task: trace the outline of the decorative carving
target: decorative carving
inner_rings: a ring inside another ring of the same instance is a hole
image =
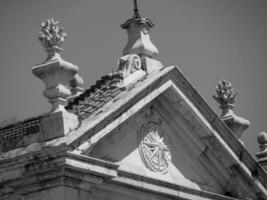
[[[82,77],[78,74],[76,74],[70,79],[69,84],[69,86],[71,90],[72,96],[71,95],[68,99],[68,101],[72,101],[74,98],[78,96],[84,92],[84,89],[82,87],[84,83],[84,81]]]
[[[233,132],[236,136],[240,139],[243,132],[250,126],[250,122],[247,120],[243,118],[236,115],[233,110],[236,96],[237,94],[232,87],[231,83],[229,81],[223,80],[221,82],[220,80],[216,87],[216,95],[213,95],[213,98],[219,103],[222,110],[221,118],[226,124]]]
[[[157,48],[156,47],[152,42],[149,35],[149,31],[154,25],[154,24],[150,19],[146,18],[142,18],[138,12],[137,5],[136,0],[134,3],[134,12],[133,16],[124,23],[120,27],[127,30],[128,37],[128,41],[126,45],[123,50],[123,55],[132,54],[137,54],[141,56],[149,57],[149,58],[153,57],[159,53]]]
[[[118,74],[121,78],[120,82],[119,82],[115,85],[121,88],[125,87],[131,83],[135,82],[139,79],[146,75],[146,72],[141,69],[141,61],[140,57],[136,54],[129,54],[119,58],[118,65],[118,71],[113,74]]]
[[[232,87],[231,83],[229,81],[223,80],[222,81],[218,81],[220,82],[216,85],[216,92],[217,96],[213,95],[213,98],[222,106],[234,106],[235,100],[237,94]]]
[[[142,18],[138,11],[137,4],[136,0],[135,2],[134,0],[134,11],[133,16],[124,23],[121,26],[122,29],[126,29],[127,30],[128,40],[126,45],[122,51],[123,55],[136,54],[141,57],[141,62],[142,70],[143,70],[148,74],[154,71],[159,70],[163,68],[163,64],[159,61],[153,58],[159,53],[159,52],[157,48],[152,42],[150,38],[150,30],[154,25],[154,24],[150,19],[146,18]]]
[[[49,19],[41,24],[41,31],[38,38],[48,54],[46,61],[32,68],[32,73],[43,81],[46,87],[43,93],[44,96],[50,100],[48,101],[52,104],[51,113],[62,111],[66,112],[63,106],[67,105],[67,98],[71,96],[72,92],[70,91],[69,82],[74,76],[78,72],[79,68],[71,63],[63,60],[59,55],[59,51],[63,50],[61,46],[67,34],[63,32],[63,28],[58,26],[58,21],[54,21],[53,19]]]
[[[141,69],[141,60],[139,56],[135,54],[130,54],[119,58],[118,65],[118,71],[122,72],[124,78],[125,78],[136,71]]]
[[[147,29],[146,27],[146,32],[149,33],[149,29],[154,27],[155,24],[149,19],[147,18],[141,18],[140,15],[137,19],[134,15],[133,18],[128,19],[124,24],[121,24],[121,28],[126,29],[126,30],[129,29],[130,24],[135,23],[141,25],[146,25]]]
[[[140,133],[139,150],[143,161],[146,166],[151,170],[155,172],[159,172],[164,174],[168,172],[168,169],[171,162],[171,154],[170,150],[167,145],[166,145],[163,137],[163,133],[159,125],[153,122],[149,122],[145,124],[141,127]]]
[[[67,35],[64,31],[63,27],[59,27],[58,24],[59,22],[51,18],[42,23],[41,24],[41,31],[39,32],[39,36],[38,38],[41,44],[44,48],[45,50],[48,54],[47,60],[49,60],[53,58],[53,57],[57,57],[59,56],[58,53],[63,50],[61,47]]]
[[[154,24],[150,19],[146,18],[142,18],[140,14],[139,13],[137,5],[137,1],[135,0],[134,1],[134,10],[133,10],[134,12],[132,18],[128,19],[125,23],[121,25],[121,28],[126,29],[128,29],[130,24],[133,23],[141,24],[145,24],[150,28],[151,28],[155,25]]]

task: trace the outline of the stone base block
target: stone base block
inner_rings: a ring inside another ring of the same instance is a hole
[[[74,129],[78,127],[79,122],[77,116],[71,113],[69,113],[65,111],[60,111],[58,112],[49,114],[49,115],[42,118],[41,123],[41,130],[40,139],[41,141],[45,141],[53,139],[60,137],[62,137]]]
[[[222,119],[225,123],[233,132],[237,137],[238,138],[240,139],[241,137],[243,132],[250,126],[250,122],[247,120],[241,117],[237,116],[234,113],[233,115],[225,117],[222,117]]]
[[[164,67],[163,65],[160,61],[147,57],[143,57],[142,59],[142,63],[141,68],[148,73],[151,73],[153,71],[162,69]]]

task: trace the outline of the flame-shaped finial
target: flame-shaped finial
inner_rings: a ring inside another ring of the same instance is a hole
[[[250,126],[250,122],[247,120],[243,118],[236,115],[233,110],[236,96],[237,94],[234,90],[231,83],[229,81],[223,80],[216,85],[216,95],[213,95],[213,98],[219,103],[222,110],[221,118],[226,124],[233,132],[236,136],[240,139],[243,132]]]
[[[218,81],[220,82],[216,85],[216,95],[213,96],[213,97],[220,105],[221,106],[227,106],[231,105],[234,106],[235,100],[237,94],[232,87],[232,85],[229,81],[223,80],[222,81]]]
[[[59,21],[55,21],[53,20],[55,19],[51,18],[42,23],[41,24],[41,30],[39,33],[38,39],[43,47],[48,54],[47,60],[49,60],[55,57],[56,53],[58,53],[63,50],[61,47],[67,35],[64,31],[63,27],[59,27],[58,25]]]

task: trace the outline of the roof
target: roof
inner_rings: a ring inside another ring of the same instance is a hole
[[[76,132],[65,137],[65,142],[74,149],[82,146],[88,142],[88,138],[93,138],[93,135],[101,131],[113,121],[121,117],[124,112],[127,112],[144,97],[153,92],[163,84],[169,80],[173,80],[179,88],[207,120],[216,131],[222,139],[222,143],[226,144],[226,150],[233,158],[234,162],[233,171],[237,170],[246,177],[245,179],[252,184],[254,184],[254,180],[259,180],[264,187],[267,188],[267,174],[261,166],[251,155],[233,133],[219,117],[215,113],[183,74],[177,66],[170,66],[159,70],[146,75],[146,76],[124,90],[120,90],[114,97],[109,100],[110,104],[109,105],[105,104],[97,110],[93,111],[91,115],[87,117],[83,125],[81,125],[84,129]],[[82,106],[87,104],[85,100],[76,106]],[[94,146],[94,139],[90,139],[88,143]],[[109,135],[103,136],[100,132],[101,137],[105,137]],[[262,190],[266,193],[266,189]]]
[[[121,75],[117,73],[113,73],[108,75],[104,76],[88,89],[83,93],[77,97],[71,102],[66,106],[66,110],[75,114],[81,119],[84,119],[90,115],[95,112],[105,104],[108,102],[124,89],[119,87],[115,84],[121,80]]]
[[[36,116],[38,117],[34,117],[26,119],[23,121],[19,121],[15,123],[8,125],[4,127],[0,128],[0,141],[3,140],[7,140],[5,139],[12,138],[23,137],[23,136],[36,133],[40,131],[40,122],[41,116]]]
[[[171,70],[169,66],[168,70],[164,70],[160,73],[155,73],[149,74],[144,77],[133,84],[131,84],[126,87],[119,87],[118,83],[122,77],[120,73],[112,73],[101,77],[101,79],[97,80],[95,84],[74,99],[65,107],[67,111],[71,112],[77,115],[80,121],[90,121],[91,126],[100,121],[99,119],[107,115],[114,110],[121,106],[118,100],[122,100],[123,104],[127,101],[125,99],[129,100],[140,90],[132,90],[133,88],[138,86],[138,82],[142,86],[141,89],[148,85],[141,83],[150,79],[149,83],[154,81],[154,79],[159,77]],[[3,143],[11,139],[15,136],[18,138],[21,138],[27,135],[32,134],[36,134],[40,132],[41,120],[45,114],[39,116],[30,118],[8,125],[4,127],[0,128],[0,141]],[[79,134],[68,134],[67,137],[60,138],[56,139],[59,143],[57,144],[66,142],[69,143],[79,137]],[[106,107],[105,105],[112,102],[116,104]],[[22,147],[26,147],[27,145],[18,146],[15,148]],[[96,122],[89,120],[91,119],[95,120]],[[102,109],[106,109],[104,113]]]
[[[31,152],[40,151],[45,147],[57,147],[63,144],[67,145],[69,148],[74,149],[78,147],[96,133],[103,129],[105,127],[113,120],[119,117],[124,112],[149,93],[153,91],[166,81],[173,79],[187,97],[191,101],[207,120],[217,131],[221,137],[231,150],[238,161],[236,168],[241,171],[244,171],[243,167],[245,166],[250,171],[244,172],[249,180],[255,177],[267,188],[267,175],[263,169],[249,153],[233,134],[229,128],[225,125],[209,106],[192,85],[181,72],[178,67],[170,66],[151,73],[126,88],[121,88],[116,84],[121,78],[119,74],[114,73],[103,77],[81,95],[76,98],[66,106],[67,110],[76,114],[81,120],[81,124],[79,128],[64,136],[44,143],[35,143],[35,146],[30,145],[27,147],[13,150],[0,155],[0,160],[12,159],[19,155],[23,155]],[[38,127],[40,126],[41,117],[36,117],[0,129],[0,137],[15,130],[17,131],[17,134],[27,134],[27,127],[31,127],[31,125]],[[9,137],[7,134],[5,138]]]
[[[66,110],[75,114],[79,117],[80,120],[84,119],[95,112],[111,99],[113,98],[124,89],[117,87],[116,83],[121,79],[121,75],[117,73],[113,73],[104,76],[88,89],[83,93],[74,99],[66,106]],[[38,133],[40,130],[40,122],[43,115],[39,115],[41,116],[33,117],[29,118],[22,121],[19,121],[0,128],[0,141],[8,140],[14,138],[19,138],[23,137],[27,135]]]

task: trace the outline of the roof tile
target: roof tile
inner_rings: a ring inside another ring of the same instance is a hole
[[[0,128],[0,140],[5,140],[12,137],[22,137],[25,135],[33,134],[39,132],[40,128],[40,122],[41,116],[39,116],[37,117],[31,118],[24,121],[21,121],[7,126],[2,128]]]
[[[65,107],[68,111],[73,113],[77,115],[81,119],[85,118],[97,111],[105,104],[120,93],[122,90],[121,88],[117,87],[117,83],[121,81],[122,77],[120,73],[113,73],[108,75],[102,76],[100,80],[99,80],[93,85],[83,93],[77,97]],[[0,141],[7,140],[14,138],[22,137],[26,135],[37,133],[40,131],[40,123],[42,116],[32,118],[28,119],[0,128]]]
[[[74,100],[67,105],[66,108],[69,112],[72,112],[79,116],[78,117],[83,119],[100,109],[102,106],[108,102],[122,91],[122,89],[118,87],[116,83],[120,82],[122,80],[122,76],[118,73],[114,73],[108,75],[102,76],[101,80],[97,80],[95,85],[93,85],[82,94],[74,99]]]

